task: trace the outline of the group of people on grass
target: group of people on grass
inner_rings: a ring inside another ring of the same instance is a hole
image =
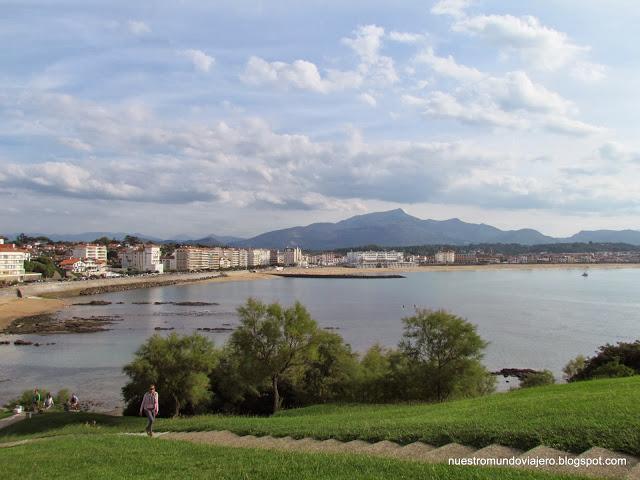
[[[50,391],[48,392],[43,403],[42,398],[38,388],[35,388],[32,397],[31,411],[35,413],[49,410],[55,405],[54,399]],[[66,411],[79,411],[80,407],[79,398],[74,392],[64,406]]]
[[[140,416],[145,415],[148,421],[145,430],[148,436],[153,436],[153,425],[158,414],[159,410],[158,394],[153,383],[144,395],[139,410]],[[50,392],[48,392],[43,404],[39,390],[35,387],[32,397],[32,411],[35,413],[50,410],[54,405],[54,399]],[[74,392],[65,406],[65,411],[80,411],[80,404],[77,396]]]

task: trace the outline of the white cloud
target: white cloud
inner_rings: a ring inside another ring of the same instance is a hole
[[[399,78],[395,69],[394,60],[390,57],[379,54],[382,47],[382,40],[385,34],[384,28],[374,25],[365,25],[357,28],[353,33],[353,37],[347,37],[342,39],[342,43],[346,45],[352,49],[360,59],[358,70],[363,76],[368,77],[371,81],[380,85],[387,85],[397,82]]]
[[[391,31],[388,35],[389,40],[400,43],[411,44],[419,43],[425,39],[425,35],[416,33],[405,32]]]
[[[362,78],[356,72],[342,72],[334,70],[327,71],[327,75],[323,78],[315,64],[304,60],[297,60],[291,63],[281,62],[268,62],[260,57],[252,56],[248,61],[241,76],[242,81],[251,85],[271,84],[286,89],[290,87],[303,90],[308,90],[320,93],[327,93],[331,91],[357,88],[362,82]]]
[[[464,81],[476,81],[485,78],[485,74],[474,68],[459,64],[455,60],[450,54],[448,57],[440,57],[434,54],[433,48],[429,47],[416,55],[414,59],[415,62],[427,64],[438,74]]]
[[[591,51],[589,47],[577,45],[564,33],[543,25],[536,17],[530,16],[517,17],[512,15],[481,15],[469,17],[460,18],[453,23],[452,30],[477,36],[497,46],[507,55],[514,53],[518,54],[527,64],[539,69],[551,71],[566,67],[570,68],[573,75],[579,78],[586,78],[591,81],[601,79],[604,75],[604,68],[600,65],[585,61],[584,57]]]
[[[190,60],[196,69],[202,72],[209,72],[212,66],[215,65],[215,59],[207,54],[201,50],[195,49],[188,49],[180,52],[182,55]]]
[[[377,101],[375,97],[372,94],[368,93],[363,93],[358,96],[359,100],[363,103],[368,105],[372,107],[376,107],[377,105]]]
[[[465,11],[473,2],[473,0],[438,0],[431,10],[431,13],[437,15],[447,15],[455,17],[460,17],[465,15]]]
[[[64,138],[60,138],[59,141],[62,144],[68,147],[77,151],[84,152],[92,152],[92,146],[76,138],[70,138],[66,137]]]
[[[140,36],[151,33],[151,29],[144,21],[129,20],[127,24],[130,32],[131,33],[137,36]]]
[[[525,72],[521,71],[508,72],[502,76],[494,76],[458,63],[452,56],[442,57],[435,54],[432,48],[428,48],[416,55],[414,62],[428,65],[437,75],[456,80],[460,85],[450,93],[438,91],[429,93],[426,97],[405,96],[401,99],[405,105],[423,108],[428,115],[457,119],[463,122],[522,129],[541,129],[560,134],[584,136],[603,132],[601,128],[570,118],[578,112],[573,103],[540,84],[533,82]]]

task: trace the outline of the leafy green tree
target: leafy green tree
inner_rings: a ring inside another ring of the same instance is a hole
[[[334,333],[318,330],[314,340],[314,346],[298,377],[293,379],[295,392],[302,404],[310,404],[352,400],[357,380],[359,367],[357,357],[351,350],[350,346],[345,343],[341,336]]]
[[[131,245],[135,245],[143,243],[143,241],[139,237],[130,235],[126,235],[123,240],[123,243],[126,244]]]
[[[414,316],[403,319],[405,330],[399,349],[411,360],[410,365],[414,371],[411,376],[425,392],[424,395],[433,396],[435,400],[442,401],[454,395],[476,395],[484,392],[491,386],[487,371],[480,362],[483,356],[483,351],[488,344],[478,335],[476,326],[462,318],[442,310],[435,311],[425,310],[417,310]]]
[[[586,361],[586,357],[582,355],[578,355],[573,359],[568,362],[563,369],[564,379],[569,382],[580,372],[584,369]]]
[[[218,352],[209,340],[199,335],[182,336],[173,333],[165,338],[159,335],[153,335],[136,351],[134,360],[122,369],[131,379],[123,388],[123,394],[127,407],[127,413],[135,413],[149,384],[155,384],[160,396],[161,414],[175,416],[185,412],[194,412],[211,401],[211,392],[209,386],[209,375],[215,366],[218,358]]]
[[[554,376],[552,372],[548,370],[544,370],[540,372],[531,373],[522,378],[520,382],[520,388],[526,388],[535,387],[554,384],[555,380]]]
[[[282,378],[294,368],[303,364],[308,358],[313,347],[318,328],[316,323],[303,305],[297,302],[291,307],[284,308],[276,302],[268,305],[250,297],[245,305],[237,309],[241,322],[240,327],[230,336],[230,345],[235,355],[240,358],[244,376],[250,383],[258,384],[261,379],[270,380],[273,399],[272,413],[277,412],[281,403],[279,384]]]

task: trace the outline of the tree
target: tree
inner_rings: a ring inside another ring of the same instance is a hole
[[[573,359],[568,362],[563,369],[564,379],[568,382],[572,381],[572,380],[584,367],[586,362],[586,358],[582,355],[578,355]]]
[[[256,383],[263,379],[270,380],[273,397],[273,413],[277,412],[281,403],[279,385],[281,378],[293,368],[303,364],[313,347],[313,342],[318,330],[317,325],[303,305],[298,302],[286,309],[277,303],[267,305],[250,297],[245,305],[238,308],[241,326],[231,334],[230,345],[236,355],[240,358],[245,378]]]
[[[522,378],[520,382],[520,388],[526,388],[535,387],[554,384],[555,380],[554,376],[552,372],[548,370],[544,370],[540,372],[531,373]]]
[[[210,401],[209,376],[216,364],[218,353],[212,343],[207,339],[199,335],[181,336],[174,333],[165,338],[154,334],[136,351],[134,360],[122,369],[132,380],[122,388],[128,413],[135,413],[149,385],[154,383],[161,397],[161,413],[166,415],[170,413],[176,416],[183,412],[193,412]]]
[[[413,371],[412,376],[427,397],[432,395],[436,401],[442,401],[453,395],[463,396],[484,393],[490,388],[489,374],[480,362],[483,356],[483,351],[488,344],[478,335],[476,326],[462,318],[444,311],[417,310],[416,315],[403,319],[405,327],[400,349],[411,361],[409,366]]]

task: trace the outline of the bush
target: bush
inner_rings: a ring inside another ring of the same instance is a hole
[[[569,382],[579,374],[585,367],[586,359],[583,355],[579,355],[568,362],[563,369],[564,379]]]
[[[596,355],[587,359],[583,367],[570,377],[570,381],[593,379],[597,375],[606,374],[608,368],[612,368],[617,369],[617,373],[629,372],[626,370],[622,370],[617,367],[610,366],[605,368],[604,366],[613,362],[626,366],[635,373],[640,373],[640,340],[630,343],[624,342],[620,342],[615,345],[607,344],[600,347]]]
[[[526,388],[555,384],[555,379],[552,373],[548,370],[543,370],[542,372],[538,372],[529,374],[523,378],[520,382],[520,388]]]
[[[627,366],[620,363],[619,360],[613,360],[594,369],[591,373],[591,378],[595,379],[602,378],[617,378],[633,376],[636,372],[631,368]]]

